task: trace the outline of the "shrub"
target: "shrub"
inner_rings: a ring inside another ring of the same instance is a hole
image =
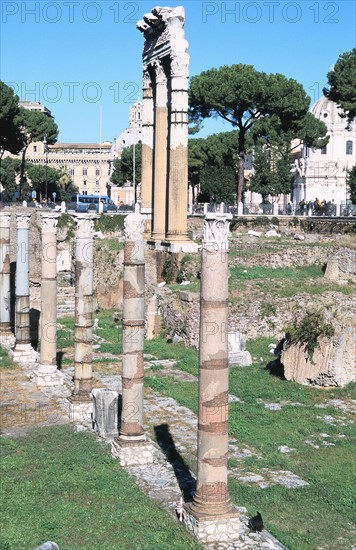
[[[307,311],[303,318],[298,322],[292,325],[285,327],[287,346],[295,344],[297,345],[304,344],[310,360],[312,361],[314,351],[319,345],[318,339],[321,337],[331,338],[334,334],[334,329],[332,325],[326,322],[323,312],[320,310],[314,310],[312,311]]]
[[[60,217],[58,219],[58,223],[57,227],[59,231],[60,230],[65,228],[67,229],[66,240],[69,240],[74,237],[75,233],[75,222],[72,216],[66,213],[62,213]]]
[[[180,283],[187,280],[192,281],[198,278],[200,273],[200,266],[199,257],[188,254],[182,257],[177,275],[177,282]]]
[[[109,216],[111,215],[105,215],[102,213],[99,218],[95,219],[95,230],[104,233],[123,231],[124,227],[124,221],[126,216],[118,215]]]

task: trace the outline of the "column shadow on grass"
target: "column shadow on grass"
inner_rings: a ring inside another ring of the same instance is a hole
[[[195,494],[196,488],[196,480],[192,475],[188,466],[176,448],[174,441],[170,432],[168,424],[162,424],[154,427],[156,441],[166,457],[168,462],[172,465],[177,481],[185,502],[190,502]]]

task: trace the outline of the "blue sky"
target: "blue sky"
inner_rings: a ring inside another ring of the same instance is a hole
[[[145,1],[107,0],[96,2],[84,0],[21,2],[3,0],[1,4],[1,80],[12,86],[21,99],[39,101],[50,109],[59,127],[59,142],[98,142],[100,137],[100,113],[102,109],[102,139],[113,141],[127,125],[129,108],[141,91],[143,35],[135,28],[137,21],[158,3]],[[326,75],[341,53],[355,48],[355,2],[350,0],[332,1],[294,1],[276,0],[224,2],[190,0],[160,4],[172,6],[184,5],[186,16],[185,31],[189,46],[191,76],[213,67],[242,63],[254,65],[256,69],[270,73],[278,72],[303,84],[313,103],[321,94],[327,80]],[[210,119],[197,137],[231,129],[230,124]]]

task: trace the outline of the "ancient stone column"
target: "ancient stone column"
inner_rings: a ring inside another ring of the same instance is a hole
[[[92,387],[92,350],[93,318],[93,242],[94,220],[97,216],[88,214],[77,214],[74,216],[76,223],[75,262],[75,329],[74,333],[75,351],[75,361],[74,390],[72,395],[69,399],[73,404],[78,403],[92,403],[92,397],[91,393]],[[73,419],[75,419],[75,413],[73,413]]]
[[[153,160],[154,118],[154,109],[153,92],[151,79],[147,65],[143,73],[143,101],[142,124],[142,158],[141,189],[141,212],[145,219],[145,232],[146,238],[151,237],[152,225],[152,197],[153,175]]]
[[[46,213],[41,213],[41,237],[42,241],[41,290],[40,347],[40,362],[37,371],[34,376],[35,383],[39,386],[57,386],[63,384],[63,376],[57,368],[57,340],[56,336],[57,330],[57,227],[59,214],[50,212]]]
[[[123,312],[122,324],[123,328],[122,347],[122,402],[121,423],[118,438],[115,442],[116,455],[120,458],[122,465],[135,464],[143,464],[152,462],[153,458],[152,447],[146,438],[144,430],[144,414],[143,410],[144,398],[144,369],[143,358],[145,323],[145,274],[143,233],[144,229],[144,217],[136,212],[127,216],[125,220],[124,277]]]
[[[7,349],[11,349],[15,344],[15,337],[12,333],[10,324],[11,318],[11,306],[10,283],[10,231],[11,213],[2,211],[0,214],[0,345]]]
[[[183,241],[188,240],[187,231],[188,174],[188,78],[189,54],[182,52],[171,56],[171,108],[170,131],[169,170],[168,233],[167,237],[169,241]],[[182,44],[187,44],[185,40]]]
[[[166,235],[166,209],[167,187],[167,158],[168,136],[168,100],[167,79],[162,62],[158,59],[154,61],[155,75],[155,125],[154,148],[154,179],[153,202],[153,229],[152,236],[155,241],[164,240]]]
[[[15,313],[15,322],[16,344],[15,348],[11,352],[14,361],[29,366],[37,362],[38,355],[32,347],[30,340],[30,318],[29,263],[29,236],[31,213],[16,213],[17,229],[17,244],[16,267],[15,286],[16,290]]]
[[[230,214],[207,213],[205,220],[202,247],[200,320],[198,440],[197,458],[198,464],[196,493],[191,504],[185,505],[185,515],[184,520],[188,527],[195,523],[198,525],[196,533],[199,539],[209,542],[218,541],[223,531],[228,537],[227,541],[238,536],[239,522],[238,513],[233,510],[230,501],[227,485],[228,421],[228,379],[229,375],[227,330],[228,326],[228,243]],[[208,519],[211,525],[208,529],[205,523]]]

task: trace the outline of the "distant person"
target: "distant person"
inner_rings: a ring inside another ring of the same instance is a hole
[[[288,202],[286,209],[287,214],[290,215],[292,214],[292,206],[290,202]]]

